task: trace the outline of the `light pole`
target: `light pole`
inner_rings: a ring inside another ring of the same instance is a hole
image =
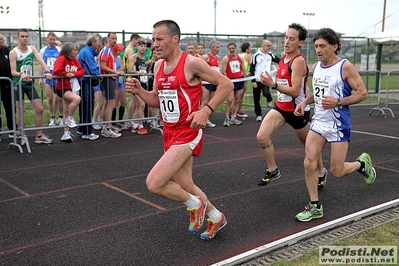
[[[310,23],[310,17],[315,15],[315,13],[313,13],[303,12],[304,17],[305,16],[308,16],[308,31],[307,46],[307,56],[306,60],[309,61],[309,49],[310,51],[309,43],[309,39]]]
[[[245,14],[246,12],[246,10],[240,10],[234,9],[236,10],[232,10],[233,13],[240,14]],[[239,23],[238,28],[238,36],[240,33],[240,25],[243,23]]]
[[[216,23],[217,25],[216,20],[216,12],[217,14],[216,10],[217,4],[217,0],[214,0],[214,40],[216,40]]]
[[[0,6],[0,13],[1,15],[5,14],[3,15],[7,16],[7,13],[8,15],[10,11],[10,7],[8,6]],[[7,27],[6,18],[5,16],[5,22],[4,24],[6,29]]]

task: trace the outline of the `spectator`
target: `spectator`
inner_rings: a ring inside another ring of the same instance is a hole
[[[102,110],[102,117],[104,121],[108,121],[108,123],[103,126],[101,133],[103,137],[113,138],[117,138],[121,136],[121,134],[113,130],[111,120],[112,116],[112,112],[116,105],[115,96],[116,80],[116,76],[107,76],[103,78],[101,84],[104,89],[104,93],[105,99],[104,106]],[[117,42],[117,37],[116,33],[110,32],[107,37],[107,44],[102,50],[99,57],[100,61],[100,67],[102,75],[124,75],[124,71],[115,69],[115,57],[113,53],[113,48]]]
[[[229,127],[230,124],[237,125],[241,125],[243,121],[241,121],[236,118],[237,110],[241,104],[244,93],[244,88],[245,84],[244,81],[234,82],[234,87],[228,97],[225,109],[225,119],[223,125],[225,127]],[[230,79],[236,79],[243,78],[245,74],[245,70],[240,56],[236,54],[237,48],[235,43],[229,43],[227,48],[229,53],[222,59],[222,74],[226,76]]]
[[[53,74],[56,76],[60,76],[63,78],[57,78],[56,89],[57,89],[56,94],[63,100],[64,112],[64,124],[68,125],[64,129],[64,133],[60,140],[67,142],[72,142],[73,140],[69,130],[69,128],[73,128],[78,127],[73,116],[75,111],[79,105],[81,98],[78,94],[81,86],[76,78],[85,76],[85,71],[77,59],[78,53],[78,48],[73,42],[66,42],[61,49],[59,57],[55,62],[53,70]]]
[[[0,96],[1,96],[0,100],[3,104],[5,112],[7,126],[9,130],[14,130],[13,126],[14,116],[14,111],[12,108],[12,90],[10,82],[6,80],[0,80]],[[2,34],[0,34],[0,77],[4,77],[7,78],[12,79],[9,57],[10,52],[9,48],[5,45],[5,40]],[[2,125],[2,117],[0,114],[0,132]],[[13,137],[13,134],[9,134],[9,137]],[[0,142],[1,140],[1,133],[0,135]],[[1,104],[0,107],[1,109]]]
[[[37,128],[39,128],[36,132],[35,143],[40,144],[48,144],[53,143],[53,140],[43,133],[41,128],[43,127],[43,107],[40,99],[32,80],[34,73],[33,59],[35,58],[39,63],[40,65],[45,71],[44,77],[48,80],[52,80],[52,75],[50,71],[37,50],[33,45],[28,45],[29,39],[29,31],[24,28],[18,30],[17,36],[18,40],[18,45],[11,51],[9,55],[12,78],[13,81],[16,86],[21,82],[22,97],[24,92],[33,106],[35,113],[35,123]],[[15,95],[16,103],[16,111],[17,123],[20,127],[24,127],[20,118],[21,108],[20,104],[19,91],[16,91]],[[25,136],[19,134],[21,138],[21,145],[25,145],[24,140]]]
[[[81,100],[81,104],[79,106],[79,116],[80,124],[87,124],[78,127],[77,134],[81,133],[83,139],[92,140],[98,139],[99,135],[92,133],[93,128],[91,124],[92,122],[94,103],[94,90],[92,82],[90,77],[83,77],[81,81],[81,85],[82,87],[80,91]],[[78,55],[79,62],[85,71],[85,75],[92,75],[96,76],[100,75],[99,67],[95,59],[97,55],[97,50],[100,46],[100,41],[98,36],[92,35],[88,37],[86,42],[86,46],[82,48]]]
[[[212,69],[218,72],[220,72],[218,54],[220,50],[220,42],[216,41],[217,40],[212,40],[209,45],[210,49],[209,53],[208,53],[202,57],[208,64]],[[201,108],[205,106],[212,98],[216,91],[217,87],[213,84],[204,84],[204,88],[203,90],[202,97]],[[217,125],[213,123],[208,119],[207,123],[207,127],[211,127],[212,128],[216,126]]]
[[[51,116],[49,126],[54,126],[57,124],[63,127],[63,112],[62,99],[57,96],[56,91],[55,85],[57,80],[53,78],[52,80],[39,79],[39,86],[42,87],[44,82],[45,93],[46,91],[47,102],[48,108]],[[61,48],[55,44],[56,36],[54,32],[49,32],[46,39],[48,44],[40,50],[40,54],[47,66],[51,73],[53,73],[54,64],[58,57]],[[58,109],[59,115],[57,121],[55,118],[55,114]],[[40,72],[44,74],[44,70],[39,66]],[[54,92],[54,98],[52,97]]]
[[[272,62],[279,63],[280,59],[272,53],[270,51],[272,45],[269,40],[262,40],[262,46],[252,57],[250,67],[250,75],[256,77],[252,80],[253,92],[254,105],[254,109],[256,116],[256,121],[262,122],[262,109],[260,103],[260,97],[261,91],[267,100],[267,105],[269,108],[273,108],[272,101],[272,97],[268,86],[263,84],[260,80],[260,74],[265,71],[270,73],[271,67]]]

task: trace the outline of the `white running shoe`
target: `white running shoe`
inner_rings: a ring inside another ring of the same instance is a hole
[[[52,127],[56,125],[56,123],[55,118],[51,118],[50,121],[49,126]]]
[[[99,138],[99,135],[92,133],[88,135],[82,135],[82,139],[93,140],[95,140]]]
[[[216,127],[216,124],[212,123],[208,118],[206,125],[208,127],[212,128]]]
[[[69,128],[76,128],[77,126],[75,119],[72,117],[68,117],[66,121],[67,124]]]
[[[62,137],[61,136],[61,141],[67,142],[71,142],[73,141],[70,131],[64,131],[64,133]]]

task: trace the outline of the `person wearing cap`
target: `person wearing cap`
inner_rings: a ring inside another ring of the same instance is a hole
[[[129,67],[128,65],[127,73],[134,74],[138,75],[141,85],[144,89],[148,90],[148,73],[151,68],[147,65],[144,54],[146,50],[147,46],[145,41],[141,39],[137,43],[137,53],[134,54],[129,62]],[[133,95],[134,101],[134,111],[133,118],[143,118],[144,115],[145,103],[140,97]],[[134,121],[133,126],[131,130],[132,133],[137,133],[141,135],[147,135],[148,131],[143,125],[143,120]]]
[[[116,82],[116,103],[112,113],[112,121],[116,121],[116,115],[118,106],[119,106],[118,115],[118,120],[123,120],[124,115],[125,111],[126,101],[126,97],[124,85],[124,76],[118,76]],[[121,54],[124,49],[124,46],[117,44],[113,47],[113,53],[114,51],[116,70],[119,71],[124,71],[124,67],[123,67],[121,58],[120,57]],[[118,122],[113,124],[112,128],[116,131],[120,132],[124,129],[124,125]]]

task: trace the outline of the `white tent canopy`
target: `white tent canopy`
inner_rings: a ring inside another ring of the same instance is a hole
[[[384,44],[388,44],[395,43],[399,42],[399,27],[397,28],[396,28],[379,33],[368,37],[368,39],[370,39],[374,42]]]

